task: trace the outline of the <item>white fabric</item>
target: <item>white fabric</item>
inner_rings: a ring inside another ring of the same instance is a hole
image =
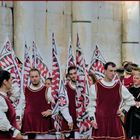
[[[7,118],[6,114],[4,114],[8,111],[8,107],[6,102],[4,98],[0,96],[0,130],[3,131],[9,131],[9,130],[12,126]],[[17,135],[18,133],[19,135],[20,131],[16,129],[15,130],[13,136],[14,137],[18,136]],[[0,92],[2,95],[7,96],[6,93],[2,92]]]
[[[56,139],[56,136],[55,135],[45,134],[36,134],[35,140],[36,139]]]
[[[73,138],[77,139],[80,139],[80,133],[78,132],[74,132],[75,134],[74,133],[75,137]]]
[[[122,99],[120,106],[120,110],[126,109],[124,110],[128,111],[130,108],[130,107],[135,105],[134,97],[132,95],[125,86],[122,85],[121,93]],[[89,100],[89,104],[87,108],[90,117],[94,117],[95,119],[96,122],[95,114],[96,108],[96,103],[97,95],[95,87],[95,85],[91,85],[90,89]],[[104,79],[102,79],[101,82],[102,84],[109,87],[114,85],[116,81],[108,82],[104,81]]]
[[[70,115],[68,107],[69,102],[67,94],[66,95],[67,105],[61,108],[60,107],[60,111],[65,119],[68,123],[72,123],[73,121],[71,116]],[[48,91],[47,95],[49,100],[53,102],[54,102],[53,98],[51,94],[51,86],[48,90]]]

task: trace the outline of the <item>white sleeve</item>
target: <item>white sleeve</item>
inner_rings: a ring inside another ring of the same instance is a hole
[[[8,108],[7,103],[6,105],[5,99],[0,96],[0,130],[3,131],[9,131],[10,127],[11,129],[11,125],[9,121],[10,120],[8,120],[6,115],[5,112],[7,112]]]
[[[121,90],[122,96],[122,103],[121,110],[125,109],[123,110],[127,111],[131,108],[130,107],[135,105],[135,101],[133,96],[123,84],[122,86],[122,92]]]
[[[89,103],[87,109],[89,113],[90,118],[91,117],[94,117],[95,121],[96,120],[95,116],[96,106],[96,97],[97,99],[96,95],[97,97],[96,93],[97,94],[95,89],[95,85],[91,85],[89,95]]]
[[[47,101],[49,101],[53,103],[55,103],[55,102],[51,93],[51,88],[50,86],[46,92]]]
[[[15,109],[16,109],[16,116],[19,116],[21,120],[23,117],[25,106],[25,96],[23,91],[21,91],[21,95],[19,101],[19,102]]]
[[[71,115],[70,117],[68,106],[64,106],[66,107],[60,110],[63,116],[68,123],[72,123],[73,121]]]
[[[20,89],[17,84],[12,84],[11,92],[12,94],[10,97],[10,101],[11,99],[13,103],[14,102],[18,99],[19,99],[20,95]]]
[[[67,95],[67,91],[65,90],[66,91],[65,94],[66,92],[65,96],[67,103],[64,107],[60,107],[60,109],[59,107],[60,111],[67,122],[69,123],[73,122],[71,115],[70,115],[68,106],[69,104],[69,100]]]

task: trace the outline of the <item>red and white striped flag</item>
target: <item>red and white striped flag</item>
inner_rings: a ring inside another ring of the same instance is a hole
[[[68,101],[67,92],[63,81],[61,81],[59,93],[58,98],[59,110],[63,109],[68,103]]]
[[[63,77],[64,81],[65,85],[67,82],[67,78],[68,68],[71,66],[76,66],[75,59],[73,54],[71,41],[70,40],[70,44],[68,48],[68,52],[66,66],[64,75],[64,79]]]
[[[22,73],[22,82],[21,80],[23,89],[25,89],[25,88],[29,83],[29,79],[30,81],[29,77],[29,73],[31,69],[31,62],[29,53],[30,51],[26,44],[25,43],[24,54],[24,61]]]
[[[54,32],[52,35],[52,71],[51,75],[52,79],[52,95],[54,99],[55,103],[56,104],[52,105],[52,109],[55,109],[56,107],[56,112],[60,111],[59,110],[59,105],[57,101],[58,101],[59,86],[60,84],[60,69],[57,56],[56,46],[54,36]],[[53,116],[53,117],[55,121],[54,120],[54,125],[57,131],[61,130],[61,119],[59,115],[57,115]]]
[[[39,69],[41,73],[41,77],[43,82],[45,82],[45,78],[49,76],[50,75],[49,72],[47,65],[45,64],[38,50],[34,41],[33,40],[32,53],[33,53],[32,56],[32,67]]]
[[[77,65],[75,63],[75,61],[72,49],[72,44],[70,43],[68,50],[68,54],[67,65],[67,70],[68,68],[68,67]]]
[[[104,76],[104,65],[106,62],[102,55],[101,54],[101,53],[97,46],[96,47],[93,53],[92,59],[90,64],[91,64],[89,69],[89,73],[90,72],[96,75],[98,79],[105,77]]]
[[[87,89],[86,76],[85,78],[86,72],[86,65],[84,57],[80,47],[80,44],[78,34],[77,35],[77,41],[76,58],[77,74],[78,77],[76,86],[77,94],[76,98],[77,114],[77,121],[79,122],[78,124],[80,131],[81,136],[85,138],[88,138],[90,136],[90,132],[89,132],[91,127],[91,123],[88,112],[86,110],[86,101],[87,96],[86,91],[87,93],[86,87]]]
[[[52,75],[51,73],[52,77],[52,95],[56,101],[58,98],[59,87],[60,81],[60,67],[58,61],[56,47],[54,36],[54,32],[52,35]]]
[[[20,88],[21,75],[19,67],[17,62],[17,58],[15,54],[9,39],[7,39],[5,43],[4,44],[4,45],[0,54],[0,64],[2,68],[3,69],[9,71],[11,75],[12,79],[12,84],[16,85]]]

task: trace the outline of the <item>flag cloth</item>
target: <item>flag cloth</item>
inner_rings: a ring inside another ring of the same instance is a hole
[[[68,77],[67,72],[68,74],[68,68],[71,66],[76,66],[76,64],[73,53],[72,49],[72,45],[70,40],[70,44],[68,48],[67,60],[66,65],[64,77],[63,80],[64,78],[64,82],[66,85],[67,81],[67,75]]]
[[[52,79],[52,95],[54,99],[55,103],[56,104],[52,105],[52,109],[55,109],[56,113],[57,112],[59,111],[58,96],[59,91],[60,77],[60,69],[57,56],[56,44],[55,43],[54,32],[52,35],[52,71],[51,75]],[[54,120],[54,125],[57,131],[60,131],[61,129],[61,118],[58,114],[54,113],[55,114],[57,115],[53,116],[53,117],[55,121]]]
[[[63,81],[61,81],[60,88],[58,96],[59,110],[63,109],[67,104],[68,106],[68,101],[67,92]]]
[[[4,45],[0,54],[0,66],[1,66],[3,70],[7,70],[11,75],[12,79],[12,84],[18,86],[20,88],[21,75],[20,70],[18,65],[19,65],[17,61],[17,58],[11,44],[9,39],[7,39],[5,43],[4,44]]]
[[[71,42],[68,49],[68,53],[67,66],[67,70],[68,68],[68,67],[72,66],[76,66],[74,57],[72,49],[72,45]]]
[[[0,56],[0,65],[2,69],[8,71],[11,75],[12,83],[12,87],[11,89],[13,94],[10,97],[10,98],[13,102],[13,106],[16,107],[18,105],[21,91],[21,67],[19,67],[19,62],[18,64],[17,58],[11,44],[10,40],[7,38],[1,51]]]
[[[104,76],[104,65],[106,62],[102,55],[101,54],[101,53],[98,47],[96,45],[96,47],[93,53],[92,59],[90,64],[91,64],[89,69],[89,73],[90,72],[96,75],[97,77],[97,79],[103,78]]]
[[[37,68],[41,73],[41,78],[44,83],[46,78],[47,77],[49,76],[49,71],[47,66],[44,62],[38,50],[34,41],[33,40],[32,53],[32,67]]]
[[[60,67],[58,61],[56,47],[54,36],[54,32],[52,35],[52,75],[51,73],[52,79],[52,95],[56,101],[58,98],[59,87],[60,81]]]
[[[86,76],[86,65],[84,57],[80,47],[80,44],[78,34],[77,35],[77,41],[76,58],[77,74],[78,77],[77,78],[76,88],[77,94],[76,98],[77,114],[77,118],[78,126],[80,130],[80,133],[81,137],[85,138],[89,138],[90,136],[91,123],[88,112],[86,110],[86,105],[87,107],[86,103],[87,97],[86,91],[87,91],[86,79],[85,74]]]
[[[23,89],[25,89],[25,87],[29,85],[29,81],[30,81],[29,77],[29,73],[31,69],[31,64],[30,55],[29,54],[30,50],[27,46],[25,43],[24,52],[24,61],[22,73],[22,82],[21,80]]]

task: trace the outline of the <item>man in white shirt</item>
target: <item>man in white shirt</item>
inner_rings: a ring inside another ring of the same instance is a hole
[[[104,67],[105,71],[105,77],[102,79],[96,82],[96,84],[91,86],[90,89],[90,100],[88,108],[89,113],[94,129],[92,136],[93,134],[94,139],[104,139],[108,138],[123,139],[125,138],[124,133],[124,129],[123,131],[120,117],[124,116],[131,106],[135,105],[134,97],[130,94],[128,90],[118,81],[113,81],[114,76],[116,73],[116,64],[115,64],[112,62],[107,62]]]

